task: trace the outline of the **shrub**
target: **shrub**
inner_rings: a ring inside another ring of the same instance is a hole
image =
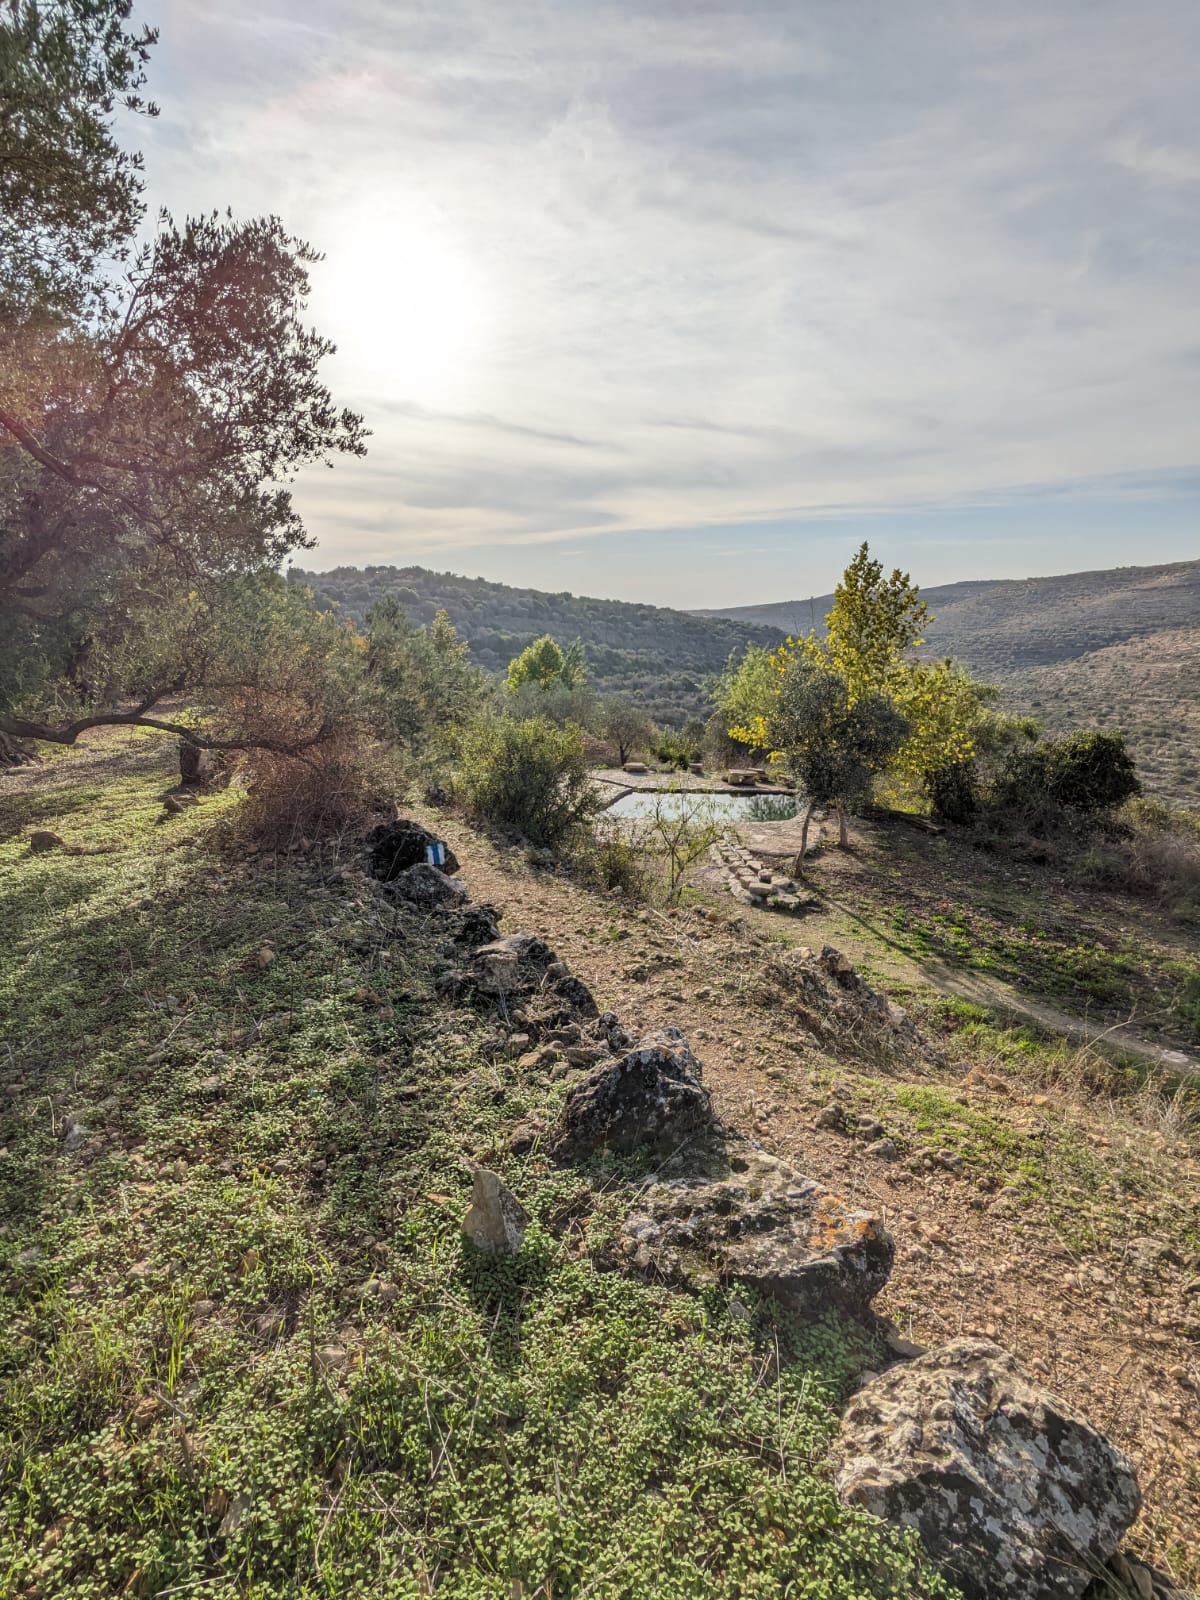
[[[1037,814],[1049,807],[1089,815],[1114,808],[1142,792],[1135,765],[1126,748],[1122,734],[1088,730],[1055,739],[1045,739],[1030,748],[1011,752],[994,786],[1000,804]]]
[[[974,761],[957,761],[941,766],[926,775],[925,786],[934,816],[956,823],[968,823],[978,810],[979,803],[977,770]]]
[[[620,890],[633,899],[649,898],[650,880],[643,851],[617,828],[602,825],[593,833],[581,836],[572,852],[571,865],[574,875],[585,884],[602,891]]]
[[[298,757],[282,755],[261,748],[250,751],[240,758],[239,773],[249,793],[234,815],[233,824],[236,833],[284,847],[349,833],[360,834],[400,792],[400,773],[383,753],[366,748],[357,732],[332,738]]]
[[[590,822],[601,806],[590,780],[582,733],[578,726],[559,727],[544,717],[519,720],[498,718],[480,722],[464,737],[459,785],[468,810],[476,817],[519,832],[536,845],[554,848],[568,842]]]

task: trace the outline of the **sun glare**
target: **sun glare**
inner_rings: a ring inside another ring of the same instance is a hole
[[[357,380],[390,397],[437,405],[460,402],[469,390],[472,370],[478,358],[484,327],[484,296],[479,276],[461,250],[431,220],[385,213],[354,217],[334,233],[314,287],[345,364]]]

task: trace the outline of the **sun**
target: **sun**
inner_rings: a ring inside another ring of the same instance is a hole
[[[337,226],[326,251],[326,259],[314,275],[314,305],[319,299],[320,327],[328,327],[338,347],[339,361],[355,383],[383,396],[434,406],[459,403],[470,390],[472,374],[479,361],[485,326],[485,299],[481,277],[466,254],[438,221],[414,208],[359,211]]]

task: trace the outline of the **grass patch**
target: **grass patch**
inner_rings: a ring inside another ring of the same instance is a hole
[[[844,1324],[802,1328],[720,1292],[689,1296],[605,1271],[604,1225],[585,1175],[499,1154],[505,1130],[527,1114],[551,1115],[561,1086],[496,1054],[493,1016],[436,998],[438,929],[388,909],[343,859],[222,855],[214,824],[238,799],[226,794],[163,824],[157,799],[172,778],[161,749],[97,782],[76,808],[48,787],[0,801],[9,831],[72,815],[105,854],[31,856],[17,836],[0,847],[0,1037],[0,1592],[40,1600],[135,1595],[550,1597],[812,1597],[948,1595],[911,1540],[839,1505],[825,1459],[839,1404],[873,1352]],[[494,1162],[534,1218],[521,1257],[501,1263],[475,1255],[460,1237],[469,1156]]]

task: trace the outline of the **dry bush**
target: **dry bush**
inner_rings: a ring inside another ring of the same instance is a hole
[[[301,842],[361,833],[390,808],[402,784],[395,758],[378,749],[365,747],[357,734],[336,735],[296,757],[260,749],[245,753],[239,764],[239,774],[248,794],[234,816],[237,834],[281,847],[295,846]]]
[[[1185,919],[1200,915],[1200,818],[1154,801],[1142,800],[1125,807],[1120,814],[1123,836],[1097,840],[1081,855],[1077,865],[1080,875],[1088,882],[1151,897]]]

